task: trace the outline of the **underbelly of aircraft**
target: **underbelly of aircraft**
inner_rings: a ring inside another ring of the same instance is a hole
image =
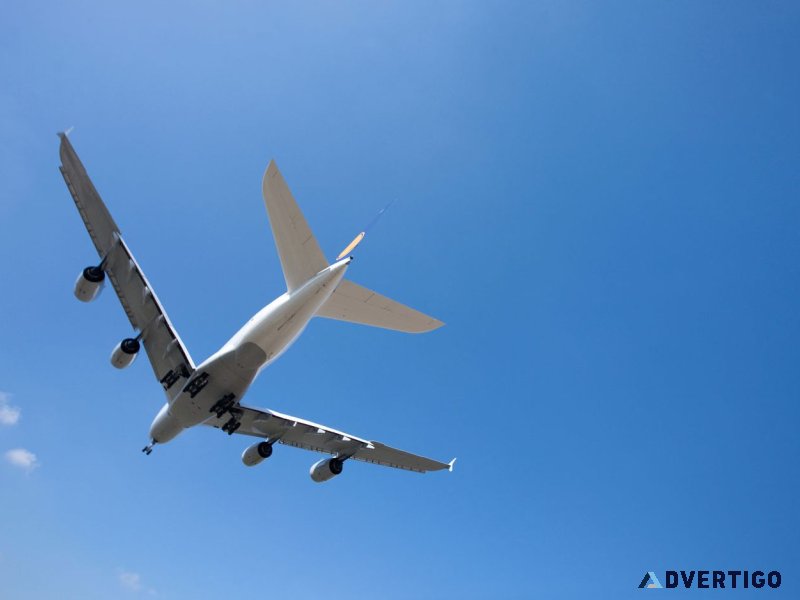
[[[303,331],[318,309],[330,295],[336,284],[319,283],[310,286],[294,297],[282,297],[263,309],[252,319],[216,354],[199,366],[177,396],[171,402],[164,419],[185,428],[200,424],[215,416],[214,407],[232,399],[236,404],[242,398],[260,371],[287,350]]]

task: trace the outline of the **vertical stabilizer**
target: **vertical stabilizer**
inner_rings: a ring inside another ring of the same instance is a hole
[[[274,238],[280,259],[288,291],[291,291],[299,287],[309,279],[329,265],[274,160],[269,163],[262,182],[262,191]]]

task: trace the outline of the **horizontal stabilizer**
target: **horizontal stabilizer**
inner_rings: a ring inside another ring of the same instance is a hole
[[[438,320],[388,298],[348,280],[342,280],[338,287],[316,314],[317,316],[411,333],[420,333],[430,331],[445,325]]]

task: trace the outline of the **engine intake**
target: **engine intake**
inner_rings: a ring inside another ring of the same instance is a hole
[[[331,458],[327,459],[323,459],[315,463],[310,469],[310,475],[312,480],[319,483],[326,481],[342,473],[343,467],[343,460],[336,458]]]
[[[116,346],[111,355],[111,363],[115,368],[122,369],[128,367],[135,359],[140,349],[140,344],[139,339],[131,338],[124,339]]]
[[[77,299],[83,302],[90,302],[96,298],[102,289],[105,278],[105,271],[99,266],[89,266],[82,270],[76,281],[74,289],[74,294]]]
[[[248,467],[257,465],[267,458],[269,458],[272,454],[273,449],[270,443],[263,441],[248,447],[242,454],[242,462]]]

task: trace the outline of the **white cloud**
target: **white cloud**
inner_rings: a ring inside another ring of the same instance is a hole
[[[6,460],[12,465],[28,472],[30,472],[39,466],[38,460],[35,454],[23,448],[11,449],[5,453]]]
[[[142,582],[141,575],[138,573],[130,571],[121,570],[119,573],[119,581],[123,588],[135,593],[144,592],[151,596],[158,596],[155,590],[151,588],[145,588]]]
[[[129,590],[136,592],[140,591],[142,588],[141,577],[139,573],[131,572],[124,571],[119,574],[119,579],[122,586]]]
[[[16,424],[20,417],[21,412],[19,408],[10,404],[10,395],[4,392],[0,392],[0,424],[2,425],[11,426]]]

